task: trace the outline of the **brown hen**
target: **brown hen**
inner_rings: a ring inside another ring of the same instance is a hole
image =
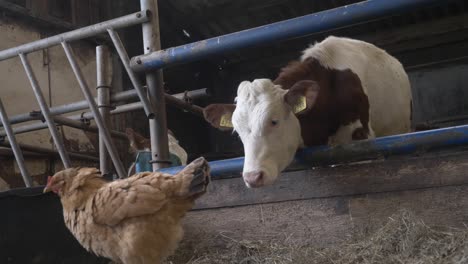
[[[174,252],[183,235],[181,220],[185,213],[192,208],[194,200],[206,192],[206,188],[210,180],[209,166],[204,158],[198,158],[180,172],[174,176],[158,172],[148,172],[140,173],[126,179],[109,182],[105,181],[98,170],[94,168],[74,168],[61,171],[50,177],[44,192],[53,191],[59,195],[63,206],[65,224],[83,247],[99,256],[106,257],[117,263],[128,264],[159,263]]]

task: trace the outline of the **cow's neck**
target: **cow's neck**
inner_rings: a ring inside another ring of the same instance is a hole
[[[302,137],[306,146],[324,145],[328,143],[329,136],[335,134],[339,127],[359,118],[357,113],[358,109],[353,109],[353,103],[348,101],[355,97],[353,93],[362,93],[362,86],[355,89],[349,89],[336,84],[346,74],[356,75],[348,70],[342,71],[325,68],[316,59],[308,59],[300,62],[294,62],[282,69],[280,74],[274,83],[280,85],[284,89],[289,89],[297,82],[303,80],[312,80],[318,83],[320,88],[316,102],[312,109],[307,113],[298,116],[301,127]]]

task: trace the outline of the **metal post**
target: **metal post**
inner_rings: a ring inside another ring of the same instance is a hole
[[[165,103],[163,77],[162,70],[158,70],[156,71],[146,73],[146,80],[151,101],[155,114],[155,118],[149,120],[151,147],[153,162],[152,166],[154,171],[161,168],[170,166],[166,117],[166,107]],[[151,11],[151,18],[149,22],[142,24],[144,53],[147,54],[157,51],[161,49],[159,26],[159,20],[157,0],[140,0],[141,9],[143,10],[147,9]]]
[[[75,59],[75,57],[68,43],[66,42],[62,42],[63,48],[78,82],[81,89],[84,95],[95,118],[96,123],[100,131],[102,131],[103,139],[111,157],[117,172],[119,178],[125,177],[126,173],[123,166],[121,161],[117,153],[115,146],[112,141],[110,134],[96,104],[87,84],[79,67]]]
[[[30,80],[31,85],[41,110],[50,132],[53,140],[58,151],[65,168],[71,167],[71,163],[68,155],[66,151],[61,137],[59,134],[55,124],[51,116],[49,108],[42,93],[41,89],[32,69],[26,55],[24,54],[18,54],[21,60],[29,80]]]
[[[97,91],[98,107],[104,121],[106,127],[111,128],[110,112],[111,108],[110,99],[110,94],[112,75],[112,65],[109,51],[108,47],[104,45],[96,46],[96,56],[97,78]],[[103,139],[103,135],[102,131],[99,131],[99,148],[100,166],[100,170],[103,175],[108,175],[111,171],[111,167],[110,158]]]
[[[26,187],[31,187],[33,186],[33,182],[31,177],[25,165],[25,163],[23,155],[18,145],[10,125],[8,119],[5,109],[1,100],[0,98],[0,115],[1,123],[2,121],[4,127],[14,155],[22,176]]]
[[[149,119],[154,118],[154,112],[149,101],[147,96],[144,91],[143,86],[140,81],[136,75],[131,69],[129,65],[130,60],[121,40],[118,34],[112,29],[108,29],[109,36],[110,36],[124,67],[125,68],[134,88],[137,92],[141,102],[142,102],[145,113]]]

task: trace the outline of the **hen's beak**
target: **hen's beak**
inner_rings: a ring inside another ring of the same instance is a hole
[[[43,193],[46,193],[52,191],[51,187],[50,186],[51,181],[52,177],[50,175],[47,180],[47,184],[43,191]]]
[[[43,193],[45,193],[52,191],[51,190],[48,185],[44,188]]]

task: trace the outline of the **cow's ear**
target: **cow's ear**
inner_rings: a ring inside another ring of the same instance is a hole
[[[295,114],[303,114],[309,111],[314,105],[318,96],[319,91],[320,87],[315,81],[308,80],[304,80],[296,83],[292,86],[284,96],[285,101],[292,109]]]
[[[232,115],[236,107],[236,104],[211,104],[204,108],[203,112],[205,120],[207,121],[214,127],[224,131],[233,129],[232,120],[231,122]]]

